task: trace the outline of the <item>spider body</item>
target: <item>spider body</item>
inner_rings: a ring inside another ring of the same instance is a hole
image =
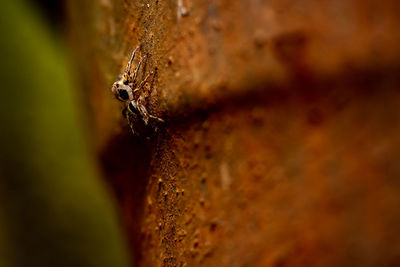
[[[143,80],[139,83],[137,79],[139,70],[142,63],[145,60],[146,56],[141,57],[133,72],[131,72],[132,63],[135,57],[136,53],[140,46],[139,44],[133,52],[127,65],[124,71],[118,78],[114,83],[111,90],[115,96],[118,100],[125,103],[125,108],[123,113],[127,119],[133,133],[138,134],[135,130],[137,124],[144,124],[144,127],[148,125],[150,119],[156,120],[163,123],[163,120],[159,118],[148,113],[146,107],[146,100],[143,94],[143,86],[147,83],[150,76],[153,72],[147,74]],[[138,122],[140,119],[142,123]]]

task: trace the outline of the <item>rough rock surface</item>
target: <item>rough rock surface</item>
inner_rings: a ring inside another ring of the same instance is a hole
[[[81,69],[83,88],[91,107],[94,142],[107,178],[115,191],[121,207],[121,217],[130,239],[134,261],[139,266],[395,266],[400,264],[400,164],[400,110],[398,106],[400,99],[400,4],[394,0],[280,1],[228,0],[126,1],[103,0],[99,1],[75,1],[70,4],[70,34]],[[157,69],[157,75],[147,91],[149,111],[165,120],[152,141],[132,137],[120,112],[121,106],[111,94],[110,87],[138,43],[142,43],[142,55],[147,54],[145,73]]]

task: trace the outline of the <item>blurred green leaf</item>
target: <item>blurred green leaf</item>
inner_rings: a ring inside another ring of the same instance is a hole
[[[2,2],[0,10],[0,75],[1,79],[0,102],[1,125],[0,140],[1,145],[0,160],[0,266],[127,266],[127,255],[112,202],[100,181],[93,159],[88,152],[78,119],[81,115],[74,100],[74,91],[62,51],[36,13],[20,0],[7,0]]]

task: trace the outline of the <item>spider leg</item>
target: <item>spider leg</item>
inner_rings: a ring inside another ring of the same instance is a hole
[[[137,51],[140,47],[141,45],[139,44],[133,51],[131,55],[130,59],[125,69],[125,72],[129,74],[130,74],[131,65],[135,57],[135,55]]]
[[[164,122],[164,120],[158,117],[149,114],[143,102],[144,102],[144,98],[145,97],[141,96],[137,99],[137,106],[142,115],[142,116],[146,118],[145,122],[146,122],[147,125],[148,118],[156,119],[157,120],[161,122]],[[135,90],[139,90],[143,87],[150,77],[151,74],[154,74],[154,72],[150,72],[145,78]]]
[[[134,83],[136,79],[137,75],[137,74],[142,63],[145,60],[146,56],[145,54],[139,61],[135,69],[131,79],[132,83]]]
[[[137,134],[136,133],[134,129],[134,122],[132,120],[130,112],[127,107],[122,111],[124,117],[127,119],[128,123],[129,126],[133,134]]]
[[[143,89],[142,88],[148,80],[150,76],[152,73],[148,74],[147,75],[140,84],[137,88],[137,90]]]
[[[149,117],[153,119],[155,119],[161,122],[164,122],[164,120],[158,117],[154,116],[150,114],[148,114]]]
[[[137,108],[143,117],[143,119],[146,125],[148,124],[148,119],[150,118],[155,119],[161,122],[164,122],[164,120],[153,115],[149,114],[143,102],[144,102],[144,97],[142,96],[140,96],[136,102]]]

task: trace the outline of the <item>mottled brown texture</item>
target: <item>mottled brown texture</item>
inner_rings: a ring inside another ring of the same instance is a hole
[[[103,0],[74,2],[70,4],[70,19],[71,38],[80,61],[83,83],[93,115],[93,135],[107,179],[113,187],[121,204],[121,216],[132,244],[132,255],[139,266],[400,266],[400,108],[400,3],[394,0],[370,1],[353,0],[311,1],[290,0],[286,1],[227,0],[209,1],[192,0],[164,1],[121,1]],[[144,52],[149,55],[144,71],[158,70],[149,98],[148,111],[166,120],[153,140],[131,137],[120,111],[121,106],[110,93],[111,85],[128,60],[129,52],[142,42]]]

